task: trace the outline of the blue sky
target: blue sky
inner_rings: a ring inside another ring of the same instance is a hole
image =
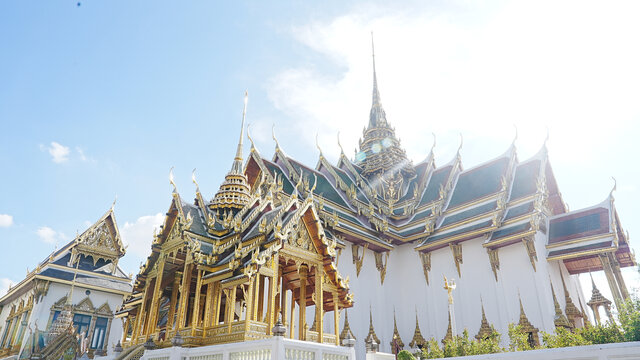
[[[636,161],[640,114],[640,51],[637,45],[639,7],[633,2],[466,2],[307,2],[299,1],[261,2],[88,1],[0,2],[0,188],[0,288],[18,281],[39,261],[102,216],[117,195],[116,218],[129,248],[121,266],[134,273],[147,252],[153,230],[170,204],[169,169],[174,165],[176,181],[183,198],[193,199],[191,172],[195,167],[199,184],[207,198],[214,195],[230,166],[237,141],[244,89],[250,90],[247,120],[258,149],[269,158],[273,151],[271,124],[286,152],[305,163],[315,165],[318,153],[314,144],[316,133],[325,156],[337,159],[337,131],[348,154],[355,146],[368,117],[371,86],[370,30],[375,32],[378,72],[383,104],[411,159],[420,161],[432,145],[432,131],[437,135],[436,164],[448,163],[458,146],[458,133],[464,134],[463,163],[466,169],[506,151],[518,127],[518,154],[521,161],[538,151],[549,129],[549,154],[563,197],[572,210],[602,202],[617,178],[616,205],[635,249],[639,249],[637,219],[640,214],[639,172]],[[629,287],[640,285],[636,271],[626,270]],[[602,291],[607,292],[605,277],[595,276]]]

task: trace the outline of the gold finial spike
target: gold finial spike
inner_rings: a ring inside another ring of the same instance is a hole
[[[614,183],[612,190],[610,192],[609,197],[613,198],[613,194],[617,189],[617,182],[615,178],[616,177],[611,177]]]
[[[247,137],[249,140],[251,144],[251,152],[257,151],[253,140],[250,133],[250,128],[251,124],[248,124],[247,127]]]
[[[173,192],[177,193],[177,187],[174,180],[174,176],[173,171],[174,167],[173,165],[170,169],[169,178],[170,183],[173,187]]]
[[[544,140],[543,146],[546,147],[547,143],[549,139],[549,129],[550,128],[546,127],[546,136]]]
[[[518,129],[516,124],[513,124],[515,131],[515,133],[514,138],[512,142],[512,146],[515,146],[515,142],[517,141],[518,137]]]
[[[436,145],[436,136],[434,132],[432,132],[433,140],[433,142],[430,152],[433,153],[433,151]]]
[[[315,137],[316,145],[316,146],[319,151],[321,159],[323,157],[323,153],[319,145],[318,138],[318,134],[317,132]]]
[[[113,211],[117,201],[117,194],[116,194],[110,209],[110,211]]]
[[[199,186],[198,181],[197,183],[195,172],[196,174],[196,168],[194,168],[192,172],[192,182],[195,184],[196,188],[196,192],[199,193],[200,193]]]
[[[272,137],[276,144],[276,150],[279,150],[280,148],[278,141],[275,135],[275,124],[273,124],[272,127]]]
[[[340,141],[340,132],[338,131],[337,135],[337,139],[338,145],[340,149],[341,153],[341,155],[344,155],[344,151]]]

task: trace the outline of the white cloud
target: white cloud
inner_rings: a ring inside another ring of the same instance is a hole
[[[47,226],[44,226],[39,228],[36,232],[38,236],[44,243],[51,244],[56,244],[60,241],[66,240],[66,236],[62,233],[58,232]]]
[[[127,257],[133,256],[141,260],[146,258],[149,254],[151,250],[151,245],[153,238],[154,229],[158,229],[163,222],[164,216],[160,213],[153,215],[141,216],[134,223],[126,222],[120,231],[123,242],[127,246]]]
[[[16,283],[7,278],[0,278],[0,297],[4,296],[7,292],[8,290],[11,285],[15,284]]]
[[[342,144],[350,157],[367,121],[371,98],[371,51],[368,32],[375,31],[377,73],[382,99],[389,121],[395,128],[410,157],[415,161],[422,160],[431,145],[431,131],[439,137],[435,153],[440,164],[449,160],[457,149],[459,131],[464,134],[463,160],[468,167],[505,151],[514,136],[513,124],[517,125],[519,132],[518,147],[522,153],[533,154],[542,144],[548,126],[551,137],[549,147],[555,162],[588,161],[604,147],[615,142],[614,135],[636,126],[633,120],[640,115],[635,99],[640,98],[640,66],[640,48],[631,46],[640,30],[640,23],[636,21],[640,8],[640,3],[620,1],[604,8],[599,2],[507,2],[494,7],[476,8],[473,2],[451,2],[434,11],[427,2],[423,9],[404,10],[401,5],[384,9],[365,7],[326,22],[316,22],[292,29],[292,37],[325,57],[318,64],[308,63],[282,71],[271,80],[268,88],[270,98],[276,107],[290,115],[293,120],[277,126],[305,137],[310,144],[317,131],[325,154],[335,158],[338,152],[334,135],[341,130]],[[575,160],[576,148],[582,153],[581,160]]]
[[[69,147],[60,144],[56,142],[51,142],[49,147],[43,146],[45,145],[40,145],[40,149],[44,151],[46,150],[51,156],[54,163],[63,163],[69,160],[70,151]]]
[[[0,214],[0,227],[9,227],[13,225],[13,216],[6,214]]]

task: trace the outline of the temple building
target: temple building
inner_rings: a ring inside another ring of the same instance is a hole
[[[188,347],[268,338],[278,317],[285,326],[287,338],[335,344],[347,336],[356,338],[357,357],[364,360],[365,342],[375,340],[382,352],[423,345],[426,338],[444,339],[467,330],[478,339],[488,335],[492,327],[506,335],[509,323],[519,323],[529,335],[529,342],[538,344],[540,331],[552,332],[555,327],[578,328],[589,322],[588,307],[576,274],[603,270],[607,277],[617,307],[629,296],[619,268],[635,265],[627,234],[622,230],[612,194],[603,194],[603,202],[587,209],[569,211],[563,201],[544,145],[533,157],[520,161],[514,144],[488,162],[465,169],[459,151],[452,160],[436,165],[433,150],[418,164],[409,160],[383,110],[374,64],[372,108],[354,160],[342,153],[334,165],[321,154],[315,167],[306,166],[285,153],[274,135],[275,153],[267,159],[252,144],[245,162],[243,151],[244,114],[234,162],[215,196],[206,201],[195,179],[195,202],[184,201],[173,182],[173,198],[160,232],[155,236],[149,257],[136,278],[133,292],[116,315],[126,319],[122,343],[127,348],[150,340],[162,348],[178,342]],[[443,290],[442,275],[451,280]]]
[[[121,304],[125,296],[131,293],[131,277],[126,275],[118,265],[119,259],[126,254],[120,236],[112,207],[97,222],[60,249],[55,251],[40,263],[19,283],[11,287],[0,300],[0,358],[25,359],[37,354],[41,358],[59,358],[63,352],[71,348],[75,351],[80,338],[87,349],[89,355],[108,355],[121,337],[122,323],[114,318],[114,312]],[[49,356],[42,357],[42,351]]]

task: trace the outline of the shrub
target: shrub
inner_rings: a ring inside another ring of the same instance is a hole
[[[426,359],[431,359],[442,358],[444,357],[444,353],[436,340],[432,338],[432,339],[427,342],[423,348],[421,358]]]
[[[406,350],[401,350],[397,355],[397,359],[400,360],[416,360],[414,356],[408,351]]]
[[[521,326],[511,323],[513,324],[509,324],[508,333],[510,341],[509,346],[509,351],[522,351],[531,350],[534,348],[529,344],[528,337],[529,337],[528,333],[524,332]]]
[[[575,330],[586,340],[593,344],[603,344],[620,342],[624,342],[624,337],[618,325],[614,321],[609,321],[604,325],[600,324],[595,326],[591,326]]]
[[[555,329],[554,334],[550,334],[542,331],[542,337],[544,344],[544,348],[556,348],[565,347],[586,345],[590,345],[591,342],[583,338],[579,332],[572,332],[565,328],[560,327]]]
[[[640,341],[640,298],[636,295],[629,299],[623,304],[619,310],[618,319],[619,319],[625,341]]]

